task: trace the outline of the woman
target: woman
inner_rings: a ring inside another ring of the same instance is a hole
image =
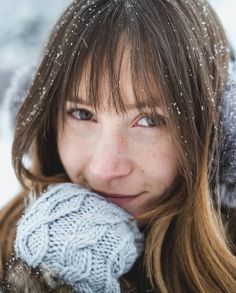
[[[51,183],[72,182],[100,195],[134,216],[145,236],[144,253],[129,272],[122,277],[120,281],[123,292],[129,288],[135,292],[144,292],[151,288],[155,292],[234,292],[236,285],[236,268],[232,241],[228,235],[232,231],[233,211],[225,209],[225,215],[221,210],[221,198],[219,182],[219,149],[222,127],[219,110],[222,103],[224,87],[228,78],[229,52],[228,43],[220,23],[212,9],[206,1],[159,1],[155,0],[137,1],[108,1],[103,0],[89,1],[78,1],[73,2],[58,21],[52,33],[44,56],[28,94],[17,115],[13,148],[13,162],[17,176],[23,187],[23,193],[6,207],[1,216],[1,246],[3,279],[11,280],[6,271],[6,263],[10,260],[15,236],[16,224],[24,209],[24,200],[30,191],[38,195]],[[31,160],[30,166],[24,162],[29,155]]]

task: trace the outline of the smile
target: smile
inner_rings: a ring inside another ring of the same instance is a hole
[[[102,196],[108,201],[113,203],[119,206],[123,207],[130,203],[130,202],[134,200],[144,192],[142,192],[137,194],[131,195],[112,194],[111,194],[95,190],[93,190],[93,191]]]

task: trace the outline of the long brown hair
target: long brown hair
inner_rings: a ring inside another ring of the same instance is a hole
[[[211,187],[211,181],[217,182],[218,171],[220,128],[218,108],[221,103],[223,87],[227,77],[229,57],[228,43],[221,25],[210,5],[204,0],[175,1],[171,0],[96,0],[92,1],[78,0],[72,3],[55,25],[33,83],[16,119],[15,135],[12,154],[14,167],[19,180],[25,189],[41,190],[43,185],[57,181],[69,181],[59,158],[57,150],[57,123],[59,115],[63,117],[65,101],[70,97],[78,97],[78,87],[84,68],[89,64],[90,81],[87,89],[90,102],[95,108],[99,108],[102,100],[100,88],[105,71],[109,78],[110,96],[109,105],[119,113],[126,111],[119,83],[120,67],[123,53],[128,46],[130,51],[132,82],[137,101],[147,103],[155,114],[155,105],[160,105],[168,113],[170,131],[179,154],[180,168],[177,182],[171,193],[160,201],[153,210],[142,217],[149,221],[146,230],[146,245],[143,260],[143,270],[154,290],[164,292],[233,292],[236,287],[236,263],[231,249],[233,244],[227,239],[220,212],[220,205],[217,192],[213,202]],[[32,161],[30,166],[25,163],[28,155]],[[136,284],[137,275],[131,272],[129,277],[133,276]]]

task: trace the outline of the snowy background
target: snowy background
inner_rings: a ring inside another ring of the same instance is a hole
[[[47,39],[50,30],[58,17],[71,0],[12,0],[8,1],[4,0],[0,0],[0,185],[1,189],[0,196],[0,207],[6,203],[12,197],[20,190],[11,166],[11,157],[10,157],[12,138],[12,131],[10,127],[6,108],[7,102],[5,98],[8,93],[8,89],[11,84],[14,75],[19,74],[26,69],[33,63],[40,59],[44,45]],[[235,51],[236,49],[236,0],[210,0],[222,22]]]

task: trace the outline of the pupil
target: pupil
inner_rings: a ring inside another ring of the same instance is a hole
[[[81,110],[80,113],[80,118],[83,120],[90,120],[92,116],[90,112],[86,110]]]
[[[155,120],[151,118],[148,118],[147,121],[149,126],[155,126],[156,124]]]

